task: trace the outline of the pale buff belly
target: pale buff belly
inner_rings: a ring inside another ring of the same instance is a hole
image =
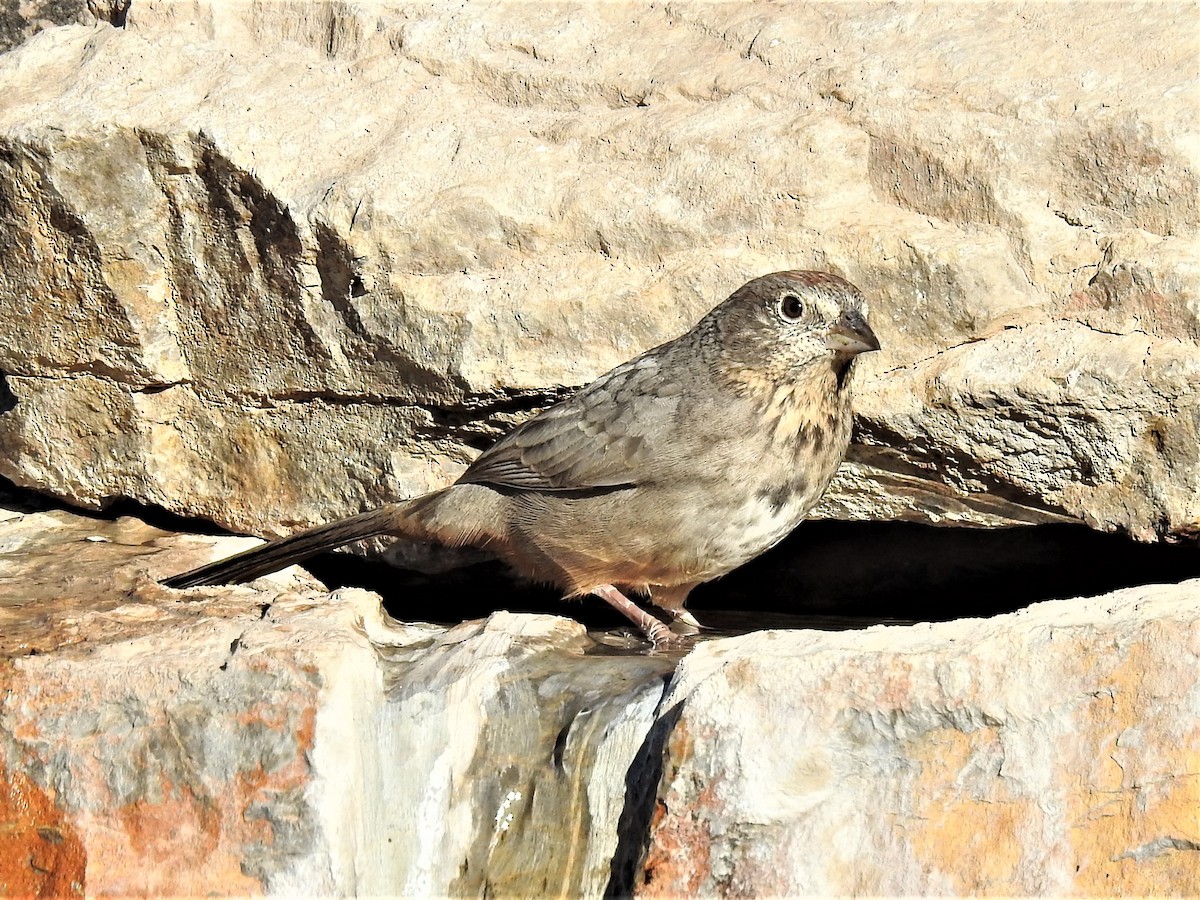
[[[802,483],[789,490],[782,477],[732,479],[724,485],[707,487],[696,485],[685,491],[614,493],[597,497],[569,498],[541,495],[529,499],[528,527],[515,529],[521,534],[516,542],[519,555],[531,562],[551,562],[581,591],[605,583],[631,586],[692,584],[716,578],[751,560],[783,539],[799,524],[823,492],[840,458],[839,453],[828,462],[807,468]]]
[[[738,450],[715,466],[717,453],[709,453],[710,467],[696,470],[690,477],[592,496],[537,494],[520,497],[510,533],[516,540],[510,559],[519,570],[551,565],[563,574],[562,581],[583,592],[601,583],[631,586],[672,586],[698,583],[719,577],[764,552],[789,534],[817,502],[835,473],[850,440],[849,408],[817,409],[818,419],[800,412],[800,399],[793,394],[769,411],[774,427],[733,429],[743,437],[732,445]],[[760,434],[762,443],[751,447],[744,437]]]

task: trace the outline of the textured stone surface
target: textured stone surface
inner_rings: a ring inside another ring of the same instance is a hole
[[[0,21],[4,45],[38,31],[0,61],[0,475],[90,508],[122,497],[268,534],[443,484],[504,427],[639,350],[678,333],[747,277],[782,267],[832,268],[867,290],[885,352],[865,361],[859,386],[860,442],[824,508],[825,515],[992,525],[1077,518],[1146,539],[1200,534],[1200,326],[1194,4],[1109,5],[617,4],[525,4],[30,2]],[[1045,605],[992,620],[837,634],[776,632],[705,643],[688,656],[659,707],[672,660],[604,652],[569,620],[501,614],[450,629],[390,622],[364,591],[325,592],[293,571],[248,588],[177,594],[151,581],[242,544],[177,538],[133,518],[106,522],[51,511],[0,516],[0,893],[596,894],[624,886],[645,893],[1200,893],[1197,581]]]
[[[505,614],[451,628],[395,623],[382,614],[377,596],[356,589],[327,594],[295,569],[243,588],[183,593],[163,590],[149,580],[188,557],[230,551],[248,539],[174,538],[133,518],[107,522],[50,512],[7,516],[0,524],[0,894],[8,895],[300,895],[601,894],[609,879],[625,807],[624,779],[643,743],[674,662],[673,658],[594,654],[601,649],[570,619]]]
[[[0,475],[91,507],[121,496],[263,534],[283,531],[446,482],[505,425],[641,349],[679,332],[745,278],[779,267],[826,267],[845,275],[874,297],[873,321],[886,349],[865,365],[859,393],[864,445],[831,494],[823,514],[991,525],[1074,517],[1148,538],[1200,530],[1200,346],[1193,4],[891,6],[674,3],[663,6],[474,4],[143,2],[130,7],[126,24],[48,28],[0,58],[0,374]]]
[[[121,26],[125,21],[131,0],[8,0],[0,5],[0,53],[17,46],[30,36],[48,28],[69,24],[93,25],[100,22]]]
[[[1200,621],[1200,579],[1176,585],[1136,588],[1089,600],[1046,603],[993,619],[839,633],[765,632],[703,644],[682,662],[663,707],[672,724],[658,809],[638,893],[649,896],[956,895],[1193,895],[1200,891]]]
[[[1053,507],[1074,511],[1095,528],[1118,527],[1143,540],[1153,539],[1156,533],[1200,534],[1200,354],[1192,343],[1157,340],[1141,332],[1117,335],[1100,332],[1077,322],[1060,321],[1010,328],[988,340],[956,347],[890,377],[860,403],[863,441],[873,445],[858,452],[868,459],[880,453],[882,466],[945,469],[945,454],[952,453],[954,485],[975,495],[1034,497]]]
[[[1200,783],[1200,580],[1043,604],[993,619],[841,632],[775,631],[707,641],[683,657],[613,651],[566,618],[503,613],[452,627],[399,624],[382,615],[376,595],[350,589],[327,593],[295,568],[239,588],[165,591],[150,579],[250,543],[249,539],[171,536],[132,517],[110,522],[51,511],[0,518],[0,892],[106,895],[348,894],[374,896],[684,895],[911,894],[1189,894],[1200,890]]]
[[[364,892],[415,896],[603,896],[629,811],[625,782],[651,725],[675,659],[641,655],[604,656],[576,623],[560,618],[496,614],[486,623],[465,623],[431,645],[390,652],[385,647],[387,700],[377,745],[370,748],[388,803],[379,855],[363,864],[358,878]],[[411,772],[402,785],[390,785],[390,773]]]

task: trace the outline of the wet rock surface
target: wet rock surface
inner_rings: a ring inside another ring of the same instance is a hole
[[[592,630],[559,615],[500,612],[450,625],[404,624],[385,614],[380,596],[350,586],[329,592],[298,568],[240,587],[166,591],[154,579],[249,543],[245,538],[173,535],[131,516],[109,521],[60,510],[8,511],[0,527],[0,807],[5,814],[3,883],[13,892],[439,895],[1019,892],[1188,892],[1200,886],[1194,762],[1199,750],[1200,579],[1041,604],[995,617],[886,627],[848,616],[701,612],[722,627],[686,652],[652,653],[626,630]],[[782,622],[825,627],[745,632]],[[859,847],[852,856],[812,848]]]
[[[90,894],[453,894],[603,893],[627,804],[624,784],[678,658],[600,644],[570,619],[503,613],[451,627],[399,623],[384,614],[377,596],[354,588],[328,593],[298,569],[248,587],[168,591],[151,580],[202,546],[205,553],[233,550],[246,539],[179,539],[131,518],[108,522],[60,512],[11,515],[0,527],[0,759],[7,845],[14,850],[0,875],[8,892],[73,890]]]

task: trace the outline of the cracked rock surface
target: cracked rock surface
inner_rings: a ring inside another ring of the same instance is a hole
[[[1197,614],[1200,579],[1180,584],[1135,588],[1092,599],[1045,603],[997,618],[836,633],[766,631],[702,645],[682,661],[661,709],[672,711],[663,780],[638,892],[649,896],[1149,895],[1200,891],[1200,829],[1194,812],[1200,791],[1193,761],[1200,748],[1200,619]]]
[[[330,593],[296,568],[237,588],[162,589],[154,581],[184,561],[231,553],[252,539],[173,536],[132,517],[107,522],[61,511],[1,512],[0,544],[0,887],[12,895],[655,896],[968,894],[1192,895],[1200,889],[1197,760],[1200,755],[1200,580],[1130,589],[1090,599],[1047,602],[994,618],[838,632],[778,630],[704,641],[683,657],[615,649],[565,617],[503,613],[449,627],[395,622],[381,611],[378,596],[353,588]]]
[[[567,6],[552,24],[535,5],[456,7],[389,3],[234,4],[155,2],[42,31],[0,58],[0,475],[89,508],[122,497],[268,536],[444,484],[507,426],[624,359],[683,330],[746,278],[781,267],[837,270],[867,291],[884,351],[861,363],[860,444],[820,514],[985,525],[1077,519],[1144,539],[1187,537],[1200,531],[1200,278],[1196,263],[1195,61],[1189,4],[1160,2],[1149,15],[1122,6],[919,9],[824,4],[783,13],[771,5]]]
[[[229,3],[204,0],[32,0],[1,16],[0,151],[0,478],[92,511],[124,500],[269,536],[445,484],[506,428],[635,353],[678,334],[747,278],[780,268],[831,269],[863,287],[885,350],[861,360],[856,443],[819,515],[990,527],[1065,522],[1187,544],[1200,534],[1200,325],[1194,4],[1115,5],[581,4],[343,2]],[[687,654],[646,655],[561,616],[495,614],[450,626],[392,621],[371,592],[326,589],[295,569],[243,587],[166,591],[156,579],[248,546],[251,539],[177,536],[138,518],[0,509],[0,895],[388,895],[1199,894],[1200,580],[1147,586],[985,618],[831,633],[780,630],[706,639]],[[854,555],[821,560],[837,591],[816,598],[837,613]],[[890,546],[898,577],[920,565]]]

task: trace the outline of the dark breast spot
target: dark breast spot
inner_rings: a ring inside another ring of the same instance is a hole
[[[807,484],[806,480],[802,474],[794,473],[791,478],[776,486],[761,489],[756,493],[756,497],[770,506],[773,513],[778,514],[806,490]]]
[[[797,451],[811,448],[814,453],[821,453],[827,441],[828,431],[808,421],[800,426],[797,432]]]

